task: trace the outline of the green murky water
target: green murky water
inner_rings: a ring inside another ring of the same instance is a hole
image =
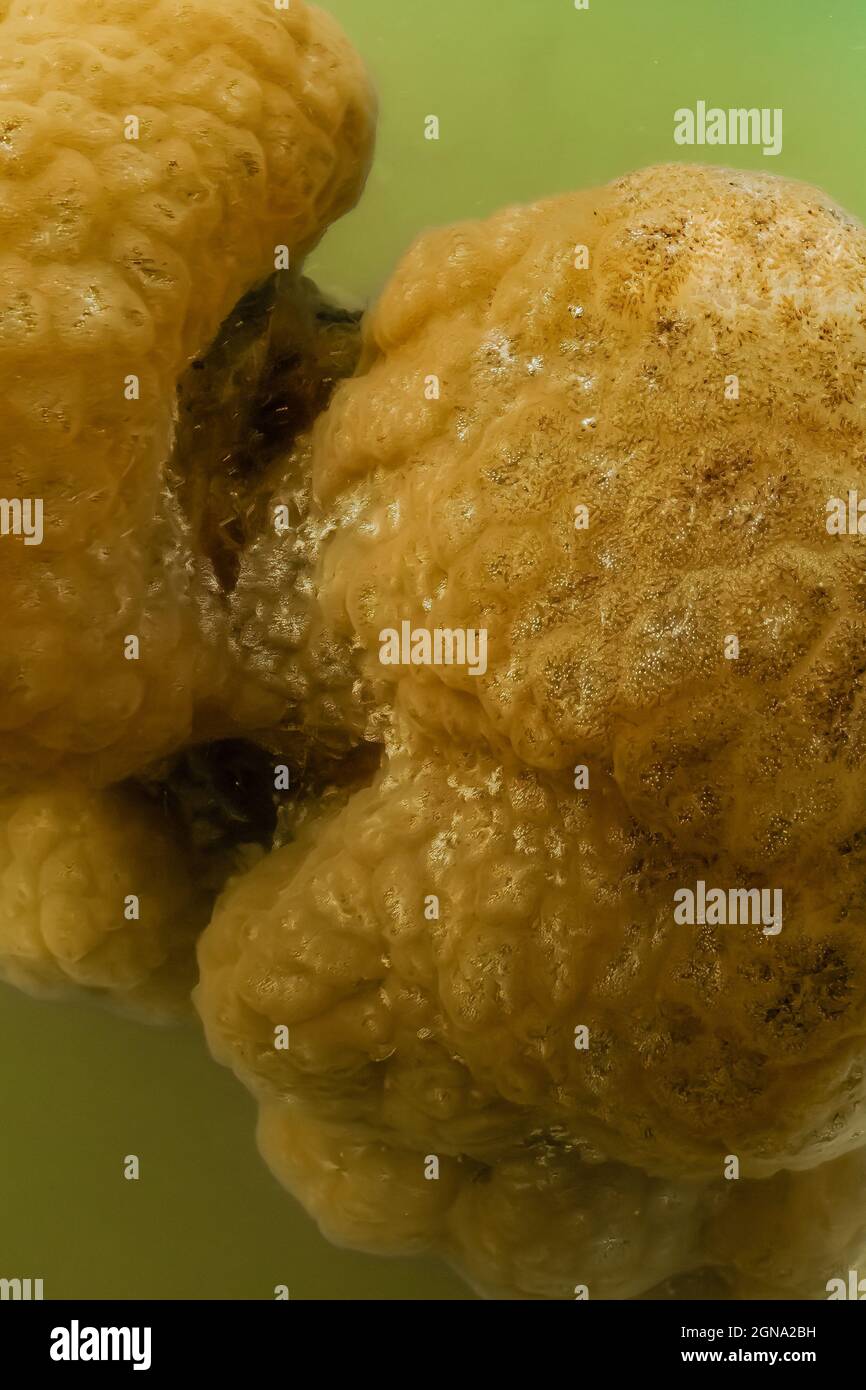
[[[380,150],[362,207],[332,231],[309,265],[325,288],[365,302],[377,292],[401,252],[423,227],[483,215],[502,205],[601,182],[641,165],[685,157],[785,173],[820,185],[852,211],[866,218],[866,164],[861,156],[866,113],[866,3],[858,0],[594,0],[581,12],[571,0],[334,0],[329,4],[374,71],[381,97]],[[76,1007],[39,1005],[0,987],[0,1276],[43,1277],[46,1297],[269,1298],[276,1283],[288,1284],[292,1299],[453,1299],[467,1296],[458,1279],[434,1263],[377,1260],[332,1249],[266,1172],[253,1147],[253,1105],[230,1075],[210,1062],[196,1031],[156,1032]],[[777,159],[752,148],[679,149],[673,142],[674,111],[703,100],[710,106],[783,108],[784,147]],[[123,1181],[121,1159],[130,1152],[142,1158],[141,1181]],[[424,140],[424,119],[433,113],[440,119],[440,141]]]

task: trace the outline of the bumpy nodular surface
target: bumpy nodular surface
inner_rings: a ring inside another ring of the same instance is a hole
[[[8,619],[0,646],[0,966],[4,979],[49,996],[75,989],[154,1019],[182,1013],[193,974],[192,943],[229,875],[199,946],[198,1005],[213,1049],[259,1097],[262,1153],[332,1239],[379,1252],[437,1250],[494,1297],[822,1296],[828,1281],[863,1258],[863,1108],[862,567],[856,538],[827,535],[826,500],[856,488],[863,444],[866,243],[862,229],[816,191],[758,175],[669,167],[420,238],[365,321],[360,365],[310,433],[335,384],[355,369],[355,326],[295,278],[302,256],[361,190],[372,148],[373,100],[360,63],[330,20],[296,0],[285,13],[245,0],[73,0],[0,6],[0,361],[3,494],[44,500],[43,544],[2,547]],[[674,894],[698,884],[782,893],[783,926],[675,922]],[[479,667],[382,665],[381,632],[409,628],[485,631],[486,659]],[[301,790],[279,807],[260,787],[279,758]],[[284,244],[295,271],[271,299],[261,287]],[[274,393],[292,403],[280,446]],[[139,139],[125,138],[124,120],[138,111]]]
[[[36,0],[11,0],[0,15],[0,495],[41,504],[45,531],[38,545],[4,534],[0,562],[5,606],[0,661],[0,976],[49,995],[74,986],[153,1017],[185,1010],[194,974],[192,939],[207,918],[219,872],[191,852],[175,814],[165,815],[150,789],[115,785],[121,779],[153,779],[190,745],[296,722],[290,697],[274,695],[238,654],[243,630],[194,502],[178,485],[220,458],[206,434],[177,425],[187,383],[228,313],[289,254],[288,297],[306,298],[290,287],[305,254],[361,191],[372,154],[376,104],[361,62],[331,18],[297,0],[285,12],[253,0]],[[247,381],[239,369],[244,324],[232,338],[237,380],[211,364],[206,375],[225,419],[241,418]],[[269,336],[248,311],[262,354]],[[296,328],[279,322],[276,339]]]
[[[863,442],[866,240],[862,228],[811,188],[757,175],[671,166],[420,238],[366,320],[359,374],[339,387],[313,435],[313,492],[325,537],[313,569],[318,605],[335,638],[354,645],[370,736],[383,744],[378,774],[227,889],[201,942],[198,1003],[213,1048],[262,1099],[261,1145],[269,1163],[336,1239],[371,1249],[441,1249],[481,1289],[501,1297],[631,1297],[707,1289],[751,1296],[826,1297],[826,1281],[862,1249],[864,991],[862,793],[863,564],[856,540],[827,534],[827,500],[856,486]],[[407,620],[413,630],[487,631],[487,666],[382,664],[382,638]],[[676,922],[675,893],[697,885],[781,893],[782,924]]]

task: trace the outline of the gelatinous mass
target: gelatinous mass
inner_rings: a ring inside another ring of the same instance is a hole
[[[74,988],[151,1017],[183,1011],[198,968],[195,1002],[213,1050],[259,1097],[262,1154],[333,1240],[384,1253],[438,1250],[491,1297],[789,1296],[814,1298],[864,1254],[866,960],[863,942],[864,567],[856,539],[827,534],[826,500],[857,486],[865,436],[866,233],[820,192],[777,177],[669,165],[419,238],[362,324],[326,301],[299,274],[305,252],[360,193],[371,156],[375,104],[361,64],[329,19],[297,2],[285,13],[245,0],[88,0],[0,6],[0,458],[4,496],[44,498],[44,544],[2,538],[0,967],[6,979],[47,995]],[[674,922],[674,894],[699,882],[782,893],[784,929]],[[486,667],[381,664],[379,634],[401,626],[487,632]],[[290,250],[292,270],[272,276],[276,248]]]

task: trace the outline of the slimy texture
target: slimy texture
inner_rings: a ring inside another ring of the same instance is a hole
[[[0,477],[4,497],[43,499],[43,544],[2,537],[0,571],[7,613],[0,650],[0,977],[40,995],[80,993],[155,1020],[183,1015],[193,994],[212,1050],[256,1095],[262,1155],[334,1241],[385,1254],[436,1251],[493,1298],[825,1297],[826,1282],[866,1255],[861,1196],[866,1147],[863,759],[864,584],[859,545],[826,532],[825,504],[858,485],[866,403],[866,233],[815,189],[752,174],[672,165],[421,237],[362,323],[324,303],[298,273],[304,254],[360,194],[372,152],[375,104],[361,64],[332,22],[298,0],[285,12],[251,0],[50,0],[0,5]],[[674,921],[674,894],[699,882],[782,892],[783,930]],[[486,631],[487,667],[381,664],[380,633],[409,627]],[[286,764],[292,792],[274,797],[274,769]],[[292,269],[273,279],[280,246]]]

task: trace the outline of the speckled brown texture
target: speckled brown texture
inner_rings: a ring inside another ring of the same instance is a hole
[[[334,1236],[369,1249],[440,1248],[494,1295],[569,1298],[576,1282],[602,1297],[641,1296],[686,1276],[736,1292],[825,1297],[824,1280],[864,1243],[854,1193],[862,1166],[866,997],[862,807],[862,562],[857,542],[826,534],[825,502],[856,484],[863,439],[866,253],[864,230],[811,188],[749,174],[674,166],[420,238],[366,320],[360,375],[340,387],[314,432],[313,480],[324,541],[314,567],[319,609],[335,638],[355,647],[360,690],[373,697],[368,733],[385,744],[379,776],[229,888],[200,944],[199,1004],[213,1048],[263,1100],[262,1145],[270,1163]],[[415,626],[488,629],[489,669],[381,666],[380,632],[407,619]],[[757,925],[676,925],[674,891],[696,884],[782,889],[784,930],[770,937]],[[800,1215],[818,1200],[832,1209],[824,1245]],[[724,1235],[741,1213],[754,1238],[734,1250]],[[423,1178],[427,1154],[441,1157],[440,1186]],[[722,1176],[728,1154],[743,1163],[740,1184]],[[574,789],[575,765],[589,766],[589,789]],[[289,1051],[273,1046],[278,1024],[290,1027]],[[574,1049],[579,1024],[590,1028],[589,1050]],[[589,529],[574,529],[577,505],[589,507]],[[728,635],[739,637],[739,659],[725,660]],[[438,896],[438,919],[424,917],[428,894]],[[589,270],[574,267],[580,245],[589,247]],[[435,374],[442,398],[424,394]]]
[[[323,606],[362,638],[374,666],[379,631],[403,617],[435,627],[488,627],[491,661],[485,677],[445,668],[396,673],[415,717],[437,731],[462,712],[481,739],[510,747],[530,766],[559,770],[585,759],[612,769],[630,809],[681,847],[709,853],[722,846],[752,869],[827,846],[861,828],[865,572],[860,549],[826,534],[826,499],[856,486],[862,466],[866,361],[866,239],[861,228],[814,190],[771,177],[674,166],[420,238],[366,323],[365,376],[340,390],[320,429],[315,482],[324,497],[352,498],[357,514],[330,545],[321,584]],[[425,401],[424,381],[432,373],[441,379],[441,400]],[[739,635],[740,659],[722,660],[725,635]],[[590,270],[574,269],[577,245],[589,247]],[[574,508],[589,507],[589,528],[575,530]],[[739,401],[724,397],[729,374],[739,377]]]
[[[234,305],[272,269],[276,243],[300,257],[360,192],[372,143],[372,99],[360,65],[333,24],[297,0],[285,14],[248,0],[74,0],[0,6],[0,365],[6,386],[0,413],[5,493],[45,499],[46,541],[30,551],[5,537],[0,568],[8,614],[0,657],[0,974],[40,994],[78,988],[154,1018],[184,1007],[192,945],[216,886],[233,871],[199,944],[198,1004],[212,1048],[258,1096],[262,1153],[333,1239],[386,1253],[435,1249],[492,1297],[565,1299],[705,1295],[824,1297],[826,1280],[863,1257],[864,1071],[863,566],[857,541],[826,534],[825,501],[858,485],[864,435],[866,237],[815,190],[755,175],[672,166],[421,238],[366,321],[359,371],[309,427],[356,355],[352,327],[325,324],[294,277],[281,308],[299,316],[298,390],[283,449],[245,444],[249,403],[282,336],[247,305],[205,364],[198,362]],[[261,811],[272,852],[230,840],[208,818],[208,752],[188,745],[244,734],[259,747],[233,746],[238,770],[279,755],[311,778],[289,807]],[[673,893],[697,882],[783,890],[784,930],[676,924]],[[377,656],[381,630],[403,623],[488,632],[488,669],[384,667]],[[142,115],[141,141],[122,140],[126,114]],[[223,430],[207,389],[233,403]],[[140,661],[123,661],[125,634],[140,637]],[[141,401],[123,399],[126,374],[140,376]],[[139,921],[122,916],[129,892],[141,894]]]

